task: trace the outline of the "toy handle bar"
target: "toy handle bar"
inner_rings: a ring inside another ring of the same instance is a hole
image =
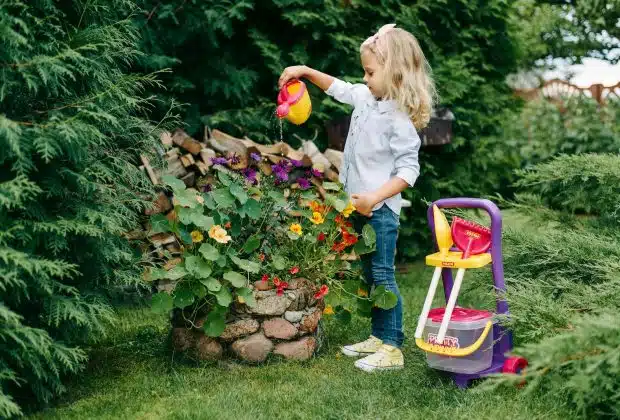
[[[489,251],[492,257],[492,270],[495,289],[498,295],[497,302],[497,314],[508,314],[508,306],[506,301],[501,297],[506,289],[504,279],[502,251],[502,218],[501,213],[496,204],[489,200],[474,198],[460,197],[458,198],[452,198],[440,199],[431,204],[428,209],[428,221],[431,228],[433,239],[435,236],[435,231],[432,206],[435,205],[440,208],[472,208],[485,210],[489,215],[491,219],[491,247]],[[446,301],[451,294],[452,284],[452,276],[450,270],[444,270],[443,275]]]

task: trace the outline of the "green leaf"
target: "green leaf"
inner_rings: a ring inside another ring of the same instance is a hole
[[[300,236],[293,232],[289,231],[287,231],[287,236],[292,240],[297,240],[301,237]]]
[[[395,307],[398,301],[397,296],[393,292],[385,290],[385,286],[379,286],[373,290],[370,297],[373,302],[375,306],[385,310]]]
[[[213,311],[208,314],[206,319],[203,325],[203,329],[206,335],[213,337],[218,337],[222,334],[226,327],[225,318],[219,311]]]
[[[179,228],[178,234],[182,242],[188,245],[192,244],[193,242],[190,232],[184,229]]]
[[[256,303],[253,292],[252,290],[246,287],[244,287],[236,290],[237,295],[241,297],[246,305],[251,308],[255,307]]]
[[[318,242],[317,238],[315,235],[311,234],[307,234],[302,238],[308,242],[313,244]]]
[[[226,189],[219,189],[211,192],[212,196],[216,203],[219,208],[233,208],[235,201],[235,197]]]
[[[287,204],[287,202],[284,196],[281,192],[272,190],[268,194],[268,196],[274,200],[277,205],[281,207],[285,207]]]
[[[239,235],[241,235],[240,234],[242,230],[242,221],[240,216],[238,215],[233,215],[231,218],[231,222],[232,226],[230,230],[230,235],[235,237]]]
[[[188,273],[183,263],[180,263],[168,271],[167,270],[166,278],[172,280],[177,280],[187,275]]]
[[[370,253],[375,251],[376,247],[375,245],[374,245],[370,247],[366,245],[364,241],[359,241],[354,245],[353,249],[357,255],[362,255]]]
[[[205,201],[204,204],[208,209],[213,210],[216,208],[216,203],[211,194],[202,194],[203,197]]]
[[[283,257],[279,255],[275,255],[272,260],[273,267],[277,270],[283,270],[286,268],[287,264],[286,259]]]
[[[247,283],[247,279],[244,276],[237,272],[231,271],[229,271],[224,274],[223,278],[228,281],[235,287],[237,288],[242,287]]]
[[[350,279],[346,281],[345,281],[343,285],[344,290],[348,293],[356,295],[358,290],[359,289],[361,285],[359,280]]]
[[[376,234],[373,228],[370,224],[367,224],[363,226],[362,233],[362,237],[365,244],[369,247],[373,247],[376,243]]]
[[[237,198],[237,199],[242,205],[246,203],[249,197],[248,196],[246,192],[241,185],[234,183],[233,183],[229,186],[229,190],[231,194]]]
[[[325,200],[327,204],[335,208],[338,212],[342,212],[346,207],[346,202],[330,194],[327,194]]]
[[[212,269],[208,262],[198,256],[190,256],[185,259],[185,266],[187,270],[197,278],[207,278],[212,274]]]
[[[372,316],[372,312],[373,302],[367,299],[358,299],[357,302],[357,314],[363,317],[367,317],[368,318]]]
[[[191,216],[193,213],[193,209],[189,208],[182,207],[178,209],[177,214],[179,220],[182,224],[187,225],[191,224]]]
[[[254,196],[255,195],[260,197],[262,195],[262,191],[259,188],[255,187],[250,187],[248,190],[248,194],[252,196]]]
[[[220,291],[222,286],[220,282],[217,279],[210,277],[206,279],[201,279],[199,280],[202,284],[206,286],[208,290],[212,292],[216,292]]]
[[[159,268],[151,268],[148,272],[147,276],[148,276],[147,280],[145,281],[153,281],[167,278],[167,271],[163,269]]]
[[[218,171],[218,177],[221,183],[225,186],[230,186],[232,182],[233,182],[231,177],[226,173],[223,171]]]
[[[207,288],[203,285],[200,283],[193,283],[192,286],[192,291],[194,295],[200,299],[204,298],[206,296],[207,292]]]
[[[170,186],[172,189],[175,195],[179,192],[180,192],[186,189],[184,182],[177,178],[171,175],[164,175],[161,179],[164,184]]]
[[[151,228],[151,233],[162,233],[170,231],[171,227],[169,220],[165,216],[161,214],[158,214],[151,216],[150,220]]]
[[[338,191],[342,190],[341,189],[340,185],[336,183],[332,182],[323,182],[322,185],[325,190]]]
[[[207,260],[212,261],[216,261],[221,257],[219,252],[217,248],[212,245],[207,243],[203,243],[198,250],[201,255]]]
[[[253,235],[246,241],[243,247],[243,251],[248,254],[254,251],[259,248],[261,243],[260,239],[257,235]]]
[[[227,259],[225,255],[222,255],[217,259],[216,264],[221,268],[225,267],[227,264]]]
[[[190,305],[194,302],[195,297],[193,291],[185,287],[175,289],[174,296],[174,306],[180,308],[184,308]]]
[[[231,260],[240,268],[245,271],[256,274],[260,271],[260,264],[250,261],[242,259],[239,258],[233,255],[230,255]]]
[[[256,220],[260,218],[261,214],[261,203],[251,198],[245,202],[245,203],[239,210],[239,214],[244,217],[246,216],[251,219]]]
[[[218,291],[213,294],[216,296],[217,301],[220,306],[228,307],[232,301],[232,296],[230,292],[227,287],[223,287]]]
[[[191,222],[198,227],[203,228],[201,229],[207,230],[211,228],[214,224],[214,218],[210,217],[204,215],[201,208],[197,208],[194,212],[191,217]]]
[[[173,298],[168,293],[160,292],[152,296],[151,303],[151,308],[153,312],[160,313],[167,313],[172,310],[173,306]]]
[[[316,198],[316,194],[314,191],[310,190],[306,190],[301,194],[301,198],[305,199],[306,200],[315,200]]]
[[[195,191],[191,190],[184,190],[177,193],[173,196],[178,200],[179,204],[183,207],[196,208],[194,207],[200,206],[196,198],[197,195]]]
[[[350,322],[352,317],[351,318],[351,313],[348,309],[344,308],[341,306],[337,306],[335,309],[335,317],[338,321],[346,324]]]

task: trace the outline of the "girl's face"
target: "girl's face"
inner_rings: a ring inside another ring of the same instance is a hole
[[[361,55],[361,60],[364,71],[364,81],[367,85],[371,93],[378,99],[384,98],[385,90],[383,83],[383,67],[379,64],[375,55],[369,49],[364,49]]]

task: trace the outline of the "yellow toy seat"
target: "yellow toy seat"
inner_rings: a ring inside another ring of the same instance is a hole
[[[473,268],[480,268],[485,266],[492,262],[492,258],[490,253],[485,253],[473,255],[466,259],[462,259],[462,252],[458,251],[450,251],[446,253],[439,252],[426,256],[426,265],[430,266],[446,268],[464,268],[468,269]]]

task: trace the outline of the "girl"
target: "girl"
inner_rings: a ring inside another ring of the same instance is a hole
[[[413,186],[419,174],[418,152],[421,142],[416,130],[424,128],[429,122],[434,96],[434,87],[430,74],[430,68],[415,37],[406,31],[392,24],[384,26],[361,45],[360,52],[365,84],[351,84],[305,66],[286,67],[279,80],[280,88],[291,79],[306,78],[340,102],[352,105],[354,109],[345,147],[340,179],[349,194],[358,213],[355,225],[358,230],[364,223],[363,218],[368,218],[377,235],[376,251],[362,257],[364,279],[372,286],[377,287],[382,285],[398,297],[397,305],[390,310],[372,309],[372,334],[366,341],[342,347],[344,355],[355,357],[366,356],[355,362],[355,366],[366,371],[403,368],[404,360],[401,348],[404,338],[402,327],[402,300],[395,279],[394,261],[401,206],[401,192],[409,186]]]

